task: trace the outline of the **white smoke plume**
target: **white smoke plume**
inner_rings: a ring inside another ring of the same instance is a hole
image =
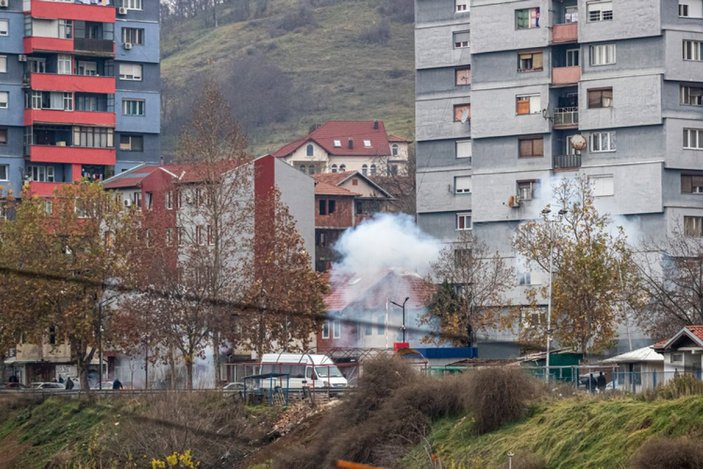
[[[405,214],[381,214],[344,233],[335,246],[343,260],[334,265],[332,277],[344,276],[348,277],[361,276],[373,278],[388,270],[394,270],[402,272],[412,272],[424,276],[430,272],[431,264],[436,261],[442,246],[440,242],[421,231],[410,216]]]

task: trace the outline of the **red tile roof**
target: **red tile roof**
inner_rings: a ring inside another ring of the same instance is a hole
[[[698,340],[699,342],[703,342],[703,325],[688,325],[683,328],[673,336],[667,339],[660,341],[653,345],[653,348],[657,351],[665,350],[672,346],[681,336],[685,335],[693,338]]]
[[[407,143],[411,142],[407,139],[393,134],[388,134],[388,141],[394,143]]]
[[[337,186],[339,186],[350,178],[356,176],[366,181],[371,186],[377,190],[380,194],[388,198],[392,198],[391,194],[377,183],[370,178],[357,171],[344,171],[346,172],[328,173],[317,173],[312,176],[316,182]],[[360,194],[357,194],[352,191],[350,192],[360,197]]]
[[[202,181],[209,176],[214,176],[218,175],[242,165],[242,161],[234,161],[228,160],[216,162],[211,166],[201,163],[175,163],[162,165],[156,164],[148,164],[136,167],[107,179],[104,183],[105,189],[116,189],[130,187],[138,187],[145,178],[158,170],[165,171],[173,175],[174,178],[178,178],[180,183],[190,183]]]
[[[390,155],[389,139],[382,121],[329,121],[304,137],[289,143],[271,154],[279,158],[287,157],[307,142],[314,142],[325,150],[328,154],[336,156],[362,156],[369,157]],[[365,140],[370,141],[370,146],[363,145]],[[339,140],[339,145],[335,145],[335,140]],[[350,139],[353,147],[349,148]],[[375,122],[379,124],[374,129]]]
[[[338,196],[356,197],[360,195],[341,187],[323,182],[316,182],[315,187],[315,195]]]

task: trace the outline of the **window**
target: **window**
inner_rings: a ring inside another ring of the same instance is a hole
[[[466,213],[460,213],[456,214],[456,230],[471,230],[472,226],[471,219],[471,213],[470,212]]]
[[[682,363],[683,361],[683,353],[672,353],[670,357],[671,364],[672,363]]]
[[[63,109],[67,111],[72,111],[73,109],[73,93],[67,92],[63,94]]]
[[[142,199],[141,192],[139,191],[135,191],[132,195],[132,203],[137,207],[141,207],[142,203]]]
[[[119,149],[123,151],[143,152],[143,136],[139,135],[128,135],[122,134],[120,136]]]
[[[5,91],[0,91],[0,109],[4,109],[8,108],[9,100],[9,92]]]
[[[703,194],[703,175],[691,175],[681,174],[681,193],[698,194]]]
[[[142,10],[142,0],[122,0],[121,5],[125,8],[129,10]]]
[[[7,73],[7,56],[3,55],[0,55],[0,73]]]
[[[470,35],[469,31],[462,31],[458,32],[453,32],[453,40],[454,48],[468,48],[470,45]]]
[[[528,285],[532,285],[531,271],[529,263],[525,258],[519,257],[516,260],[516,264],[517,284],[521,286]]]
[[[470,7],[469,6],[470,0],[456,0],[455,3],[455,11],[458,13],[464,12],[468,12]]]
[[[532,200],[535,196],[535,192],[537,185],[537,181],[533,180],[528,180],[524,181],[516,181],[516,194],[520,201],[527,201]]]
[[[615,132],[594,132],[589,135],[590,144],[589,142],[590,151],[594,153],[601,152],[611,152],[616,151],[616,145]]]
[[[598,175],[596,176],[589,176],[588,180],[589,179],[594,197],[613,196],[614,194],[614,179],[613,175]]]
[[[201,224],[196,226],[195,235],[195,241],[197,245],[204,245],[204,228]]]
[[[459,104],[453,106],[454,114],[454,122],[458,122],[465,123],[470,121],[471,109],[470,104]]]
[[[119,77],[121,80],[142,81],[142,64],[137,64],[119,63]]]
[[[684,236],[689,237],[703,237],[703,217],[684,216]]]
[[[703,60],[703,56],[701,52],[703,43],[702,41],[687,40],[683,40],[682,47],[683,45],[683,59],[691,61],[699,61]]]
[[[520,309],[520,312],[522,327],[527,329],[536,327],[545,324],[545,320],[546,312],[544,307],[524,307]]]
[[[519,157],[540,157],[544,155],[544,141],[543,137],[523,137],[518,139],[519,149]]]
[[[338,340],[341,336],[341,322],[339,319],[335,319],[332,324],[333,328],[333,338]]]
[[[208,245],[214,245],[215,243],[215,235],[214,231],[213,226],[208,224],[206,228],[207,242]]]
[[[153,207],[153,192],[145,192],[146,209],[150,211]]]
[[[516,96],[516,114],[519,115],[537,114],[541,113],[541,100],[539,95],[527,95],[523,96]]]
[[[679,0],[678,7],[678,13],[680,17],[688,17],[699,18],[703,17],[703,2],[700,0]]]
[[[330,335],[330,327],[329,320],[327,320],[323,322],[322,329],[322,338],[325,339],[329,339]]]
[[[42,58],[28,58],[29,71],[32,73],[46,73],[46,59]]]
[[[535,7],[537,8],[521,9],[515,10],[515,16],[516,28],[517,30],[526,29],[532,29],[540,27],[539,23],[540,15],[540,7]]]
[[[543,52],[522,52],[518,54],[518,72],[537,71],[543,70]]]
[[[682,105],[703,106],[703,87],[693,86],[689,86],[681,85],[680,92]]]
[[[314,155],[314,148],[313,144],[308,144],[306,147],[306,156],[311,157]]]
[[[0,180],[4,181],[9,180],[9,165],[3,165],[5,164],[1,165],[0,166]]]
[[[458,176],[454,178],[455,194],[466,194],[471,193],[471,176]]]
[[[394,143],[394,144],[391,145],[391,156],[396,157],[399,155],[399,145]]]
[[[3,145],[8,143],[8,129],[6,128],[0,128],[0,145]]]
[[[123,44],[142,45],[144,44],[144,28],[125,28],[123,27],[121,31]]]
[[[66,20],[60,19],[58,25],[58,37],[60,38],[69,39],[73,37],[73,20]]]
[[[599,45],[592,45],[590,48],[590,65],[595,66],[607,65],[616,63],[616,44],[601,44]]]
[[[341,147],[341,140],[335,139],[333,142],[334,147],[338,147],[337,148]]]
[[[378,316],[377,325],[377,334],[380,335],[384,335],[385,333],[385,317],[381,315],[382,316]]]
[[[334,200],[321,199],[319,202],[319,215],[326,215],[334,213],[336,210],[336,201]]]
[[[472,144],[471,140],[465,140],[461,141],[456,141],[456,158],[472,158]]]
[[[339,167],[339,171],[341,172],[345,172],[346,170],[346,165],[342,164]]]
[[[9,32],[9,23],[8,19],[0,19],[0,36],[8,36]]]
[[[569,67],[575,66],[579,66],[580,62],[580,50],[578,49],[570,49],[566,51],[566,66]]]
[[[703,129],[699,129],[683,128],[683,149],[690,149],[703,150]]]
[[[371,176],[375,176],[377,172],[377,168],[375,164],[371,164],[370,167],[370,174]]]
[[[77,61],[77,74],[84,76],[97,76],[97,62]]]
[[[122,99],[122,109],[123,115],[130,116],[145,116],[145,101],[137,99]]]
[[[43,166],[29,165],[26,170],[30,181],[43,182],[55,182],[54,167],[50,166]]]
[[[364,139],[363,142],[364,147],[367,148],[371,148],[371,140]]]
[[[169,247],[173,245],[173,228],[166,228],[165,231],[165,245]]]
[[[589,23],[590,22],[609,21],[613,19],[612,1],[607,1],[603,2],[595,2],[587,4],[587,18]]]
[[[363,175],[367,175],[368,173],[368,166],[367,164],[363,164],[362,167],[362,173]]]
[[[114,129],[110,128],[96,127],[89,127],[75,126],[73,129],[73,138],[72,145],[74,146],[94,148],[114,148]]]
[[[338,171],[338,166],[336,164],[332,164],[330,168],[331,172],[333,173],[337,173]]]
[[[601,89],[590,89],[587,91],[588,103],[588,108],[608,108],[612,107],[613,95],[612,88],[603,88]]]
[[[472,75],[470,67],[464,67],[455,69],[455,86],[467,86],[471,84]]]

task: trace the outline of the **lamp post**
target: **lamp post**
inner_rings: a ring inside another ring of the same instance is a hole
[[[402,308],[402,328],[401,326],[402,334],[402,342],[405,343],[406,341],[406,315],[405,308],[406,304],[410,297],[406,297],[402,304],[397,303],[393,301],[389,301],[393,304],[401,308]]]
[[[553,230],[552,223],[556,220],[547,220],[549,228],[550,243],[549,246],[549,268],[548,287],[547,310],[547,339],[546,348],[545,371],[545,382],[549,384],[550,362],[551,342],[552,334],[551,321],[552,299],[552,288],[553,266],[554,249],[553,242]],[[551,209],[548,207],[542,210],[542,214],[546,217],[551,213]],[[562,208],[558,213],[559,217],[560,217],[567,213],[567,210]]]

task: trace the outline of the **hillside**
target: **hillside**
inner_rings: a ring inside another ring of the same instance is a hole
[[[264,12],[250,13],[251,18],[243,21],[230,21],[238,16],[231,1],[222,6],[219,28],[206,25],[210,18],[203,15],[164,24],[162,31],[163,129],[164,150],[172,150],[179,129],[186,117],[199,84],[206,79],[214,79],[221,83],[235,114],[248,130],[252,150],[256,153],[272,150],[294,137],[307,133],[310,126],[331,119],[383,119],[390,132],[413,138],[414,131],[414,62],[413,23],[400,21],[391,8],[413,3],[398,0],[319,0],[310,2],[295,0],[269,0]]]

